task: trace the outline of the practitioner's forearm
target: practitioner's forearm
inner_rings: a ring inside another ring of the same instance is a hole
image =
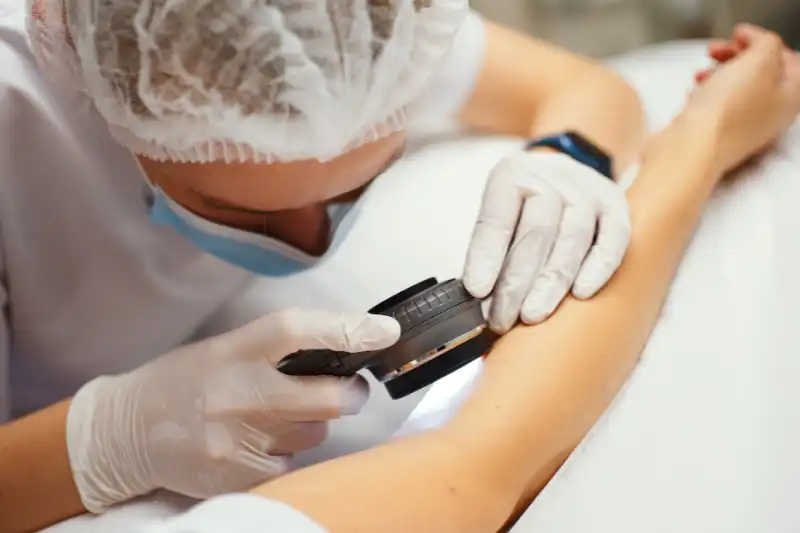
[[[517,328],[502,339],[488,358],[480,385],[448,428],[460,436],[466,446],[494,450],[498,486],[512,481],[529,497],[539,490],[610,404],[637,361],[655,323],[668,288],[720,172],[716,159],[715,137],[710,128],[683,117],[650,142],[639,178],[629,192],[633,223],[632,243],[622,266],[606,288],[590,301],[567,300],[549,321],[537,326]]]
[[[0,427],[0,530],[4,533],[25,533],[35,531],[85,511],[73,479],[66,444],[66,420],[70,402],[62,402],[24,418]]]

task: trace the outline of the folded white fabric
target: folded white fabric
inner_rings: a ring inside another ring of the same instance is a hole
[[[326,530],[301,513],[285,504],[249,494],[231,494],[212,499],[198,505],[187,512],[161,522],[128,529],[125,533],[265,533],[271,532],[280,533],[326,533]]]

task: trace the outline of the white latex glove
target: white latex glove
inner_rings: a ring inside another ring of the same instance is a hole
[[[499,333],[508,332],[519,319],[528,324],[539,323],[550,316],[569,292],[579,299],[590,298],[604,286],[620,265],[629,244],[631,230],[629,209],[623,188],[591,168],[563,154],[550,152],[519,152],[504,158],[492,171],[484,194],[482,206],[468,253],[464,277],[465,288],[476,298],[492,297],[488,316],[491,327]]]
[[[181,347],[128,374],[95,379],[81,389],[72,400],[67,422],[67,440],[72,471],[85,507],[96,514],[112,505],[161,488],[196,498],[206,498],[222,493],[243,490],[281,474],[287,470],[286,455],[317,446],[325,439],[328,420],[358,413],[368,399],[369,385],[363,378],[289,377],[274,368],[283,357],[302,349],[324,349],[354,352],[384,349],[398,341],[401,326],[391,317],[364,314],[346,315],[314,311],[293,310],[269,315],[237,330],[194,345]]]

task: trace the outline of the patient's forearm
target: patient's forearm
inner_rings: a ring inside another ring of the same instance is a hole
[[[66,444],[66,419],[70,402],[62,402],[24,418],[0,427],[0,530],[4,533],[18,533],[34,531],[85,511],[73,479]]]
[[[373,532],[378,526],[385,533],[485,533],[499,529],[525,493],[548,478],[565,455],[576,445],[608,405],[631,370],[651,330],[679,260],[715,182],[714,139],[704,137],[703,130],[681,120],[659,136],[649,150],[639,182],[630,192],[635,227],[631,249],[619,273],[604,291],[590,302],[569,301],[550,320],[536,327],[515,330],[491,353],[479,388],[452,423],[438,431],[390,443],[368,451],[321,464],[268,483],[255,492],[291,504],[335,533]]]
[[[513,478],[529,499],[541,488],[606,409],[633,368],[650,335],[673,277],[718,175],[713,135],[702,127],[695,127],[687,120],[681,120],[651,141],[638,181],[629,191],[633,222],[632,242],[621,268],[605,289],[590,301],[567,300],[552,318],[541,326],[517,328],[500,341],[487,360],[481,383],[451,425],[466,443],[481,449],[494,449],[499,459],[495,466],[500,484]]]
[[[598,65],[583,70],[571,83],[566,85],[537,108],[529,135],[534,137],[561,133],[567,130],[575,130],[586,136],[613,156],[616,175],[620,175],[634,162],[641,149],[644,133],[644,122],[642,109],[637,94],[625,81],[612,71]]]
[[[639,153],[644,132],[642,108],[638,96],[625,80],[610,69],[588,58],[485,20],[485,44],[483,61],[474,92],[460,113],[461,123],[468,129],[527,137],[558,133],[568,130],[576,130],[587,136],[613,155],[617,172],[625,170]]]

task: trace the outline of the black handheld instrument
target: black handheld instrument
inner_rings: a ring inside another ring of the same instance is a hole
[[[398,342],[388,349],[354,354],[327,350],[300,351],[286,357],[278,364],[278,369],[285,374],[300,376],[318,375],[351,376],[365,368],[385,385],[392,399],[399,399],[427,386],[487,353],[496,338],[487,325],[481,309],[481,301],[472,297],[467,291],[460,280],[450,280],[440,283],[434,278],[430,278],[391,297],[372,308],[369,312],[393,317],[400,323],[402,333]]]

